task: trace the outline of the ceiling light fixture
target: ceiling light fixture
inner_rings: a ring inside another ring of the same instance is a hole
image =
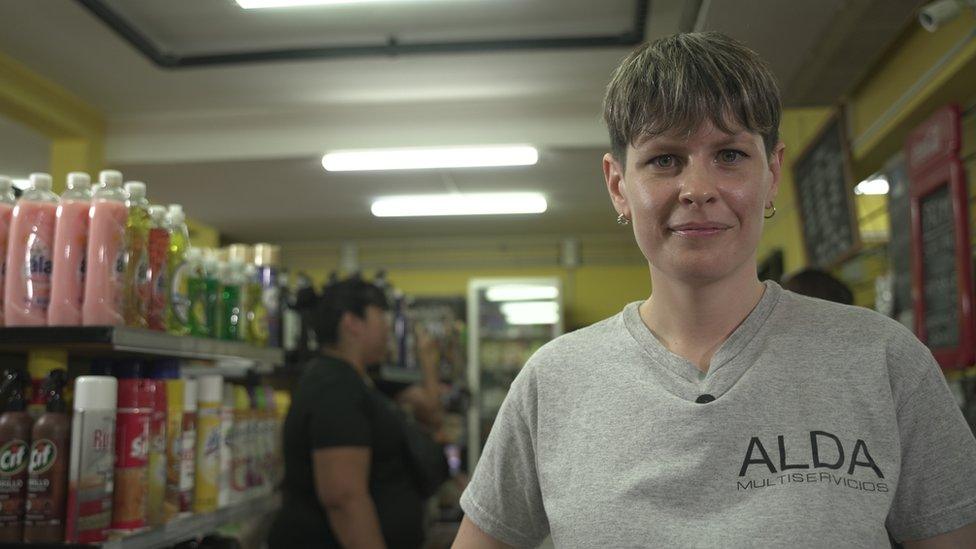
[[[501,285],[489,287],[486,291],[486,299],[490,302],[506,302],[517,301],[548,300],[557,299],[559,291],[555,286],[543,285]]]
[[[463,147],[386,149],[338,151],[330,152],[323,156],[322,163],[326,171],[360,171],[487,167],[535,165],[538,161],[538,152],[534,147],[523,145],[511,146],[485,146]]]
[[[286,8],[297,7],[303,7],[350,4],[373,2],[374,3],[381,1],[388,2],[393,0],[236,0],[239,6],[244,9]]]
[[[884,177],[876,177],[861,182],[855,187],[854,192],[857,195],[884,195],[889,193],[889,183]]]
[[[377,217],[455,216],[460,215],[530,214],[546,212],[548,206],[543,194],[530,192],[521,193],[488,193],[391,196],[380,198],[374,201],[371,207],[372,214]]]
[[[504,303],[499,307],[508,324],[517,325],[548,324],[554,324],[558,323],[559,317],[559,304],[553,301],[537,301],[533,302],[522,302]]]

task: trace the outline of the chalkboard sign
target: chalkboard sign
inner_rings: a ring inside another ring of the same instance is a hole
[[[793,167],[794,184],[800,212],[803,234],[810,264],[820,267],[834,266],[856,252],[860,244],[859,233],[854,213],[849,163],[849,152],[844,131],[843,119],[839,111],[826,124],[819,134],[798,158]]]
[[[973,310],[972,264],[969,225],[969,200],[963,167],[959,157],[960,143],[960,109],[951,105],[934,112],[927,120],[910,132],[906,140],[905,157],[910,183],[912,230],[912,277],[916,333],[943,368],[962,368],[971,365],[976,355]]]
[[[924,283],[925,315],[924,322],[928,345],[933,348],[955,347],[959,345],[960,333],[958,289],[956,257],[956,239],[952,200],[948,184],[920,199],[920,212],[922,232],[922,266]]]

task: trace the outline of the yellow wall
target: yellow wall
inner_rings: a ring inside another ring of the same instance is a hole
[[[582,265],[574,269],[563,268],[555,262],[550,266],[498,267],[462,266],[438,268],[401,268],[387,270],[388,279],[399,289],[409,295],[417,297],[450,296],[467,297],[469,280],[476,278],[504,278],[549,277],[558,278],[562,283],[566,328],[572,329],[587,325],[616,314],[627,303],[646,298],[650,292],[650,281],[646,264],[634,261],[615,265]],[[301,271],[307,274],[318,284],[322,284],[336,267],[333,254],[311,261],[286,261],[285,266],[294,272]],[[374,256],[370,261],[382,261]],[[367,275],[372,276],[372,271],[367,270]]]
[[[50,163],[48,170],[52,173],[56,192],[63,188],[67,173],[71,171],[85,171],[94,173],[103,168],[105,123],[104,118],[97,110],[56,84],[32,72],[27,67],[0,52],[0,115],[20,123],[37,131],[51,140]]]

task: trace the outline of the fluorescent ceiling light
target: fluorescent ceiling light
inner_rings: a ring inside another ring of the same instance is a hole
[[[884,195],[889,193],[889,183],[884,177],[879,177],[860,182],[855,188],[854,191],[856,195]]]
[[[236,0],[240,7],[247,9],[282,8],[297,7],[323,6],[328,5],[351,4],[373,2],[390,2],[394,0]]]
[[[523,192],[521,193],[486,193],[392,196],[380,198],[373,202],[371,209],[373,216],[380,217],[450,216],[459,215],[529,214],[546,212],[547,208],[546,199],[539,193]]]
[[[535,285],[502,285],[489,287],[486,292],[486,299],[491,302],[525,301],[530,300],[550,300],[558,297],[558,288],[553,286]]]
[[[322,161],[323,167],[328,171],[358,171],[488,167],[535,165],[538,160],[538,152],[534,147],[522,145],[514,146],[493,146],[389,149],[337,151],[324,154]]]
[[[535,301],[533,302],[518,302],[504,303],[499,307],[508,324],[517,325],[546,324],[557,324],[559,319],[559,305],[554,301]]]

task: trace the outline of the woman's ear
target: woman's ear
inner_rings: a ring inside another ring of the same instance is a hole
[[[770,188],[767,194],[766,203],[773,202],[778,194],[779,184],[781,179],[785,147],[784,143],[779,142],[770,155],[768,161],[768,165],[772,176]]]
[[[624,215],[627,219],[631,219],[631,211],[625,194],[624,169],[623,164],[619,161],[610,153],[606,153],[603,158],[603,170],[607,189],[614,207],[618,214]]]

